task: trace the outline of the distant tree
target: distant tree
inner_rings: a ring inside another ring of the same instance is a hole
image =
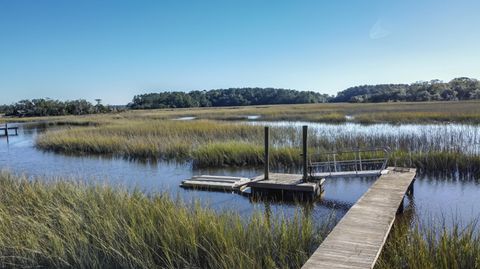
[[[82,99],[62,102],[58,100],[54,100],[47,98],[38,98],[40,99],[22,100],[10,105],[3,106],[3,113],[8,116],[20,116],[24,117],[41,116],[50,116],[73,115],[83,115],[87,114],[108,112],[112,110],[100,104],[95,106],[89,102]]]
[[[272,104],[285,104],[314,103],[327,102],[331,98],[330,96],[310,91],[300,91],[284,89],[268,88],[230,88],[228,89],[221,89],[206,91],[192,91],[187,93],[183,92],[170,92],[152,93],[135,96],[132,101],[128,106],[133,109],[171,108],[190,107],[208,107],[231,106],[257,105]]]
[[[456,78],[447,83],[440,80],[423,81],[410,84],[389,84],[367,85],[352,87],[338,93],[336,97],[331,101],[335,102],[375,102],[398,101],[418,101],[441,100],[447,101],[456,100],[478,99],[477,90],[480,90],[480,84],[478,80],[464,77]]]

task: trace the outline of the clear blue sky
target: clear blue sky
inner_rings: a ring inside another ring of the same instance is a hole
[[[333,94],[348,87],[361,84],[396,83],[435,79],[448,80],[460,76],[480,78],[480,1],[283,1],[279,0],[167,1],[97,1],[0,0],[0,103],[10,103],[24,98],[47,97],[59,99],[102,98],[104,103],[121,104],[129,102],[133,95],[152,91],[205,89],[248,86],[293,88]]]

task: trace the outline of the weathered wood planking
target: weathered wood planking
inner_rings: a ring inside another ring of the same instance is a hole
[[[317,192],[323,182],[324,181],[314,182],[303,182],[303,175],[297,174],[269,173],[269,179],[264,179],[264,175],[259,176],[255,178],[248,184],[252,189],[263,190],[274,190],[295,191],[310,192],[314,193]]]
[[[203,175],[199,176],[195,176],[188,180],[183,180],[180,186],[186,188],[194,188],[213,189],[227,191],[231,191],[240,190],[244,186],[250,182],[249,178],[240,177],[220,176]]]
[[[315,268],[373,268],[393,224],[399,206],[403,206],[403,201],[405,194],[413,182],[415,175],[415,169],[410,169],[398,172],[391,168],[386,168],[390,172],[381,176],[347,213],[340,221],[302,268],[306,269]]]

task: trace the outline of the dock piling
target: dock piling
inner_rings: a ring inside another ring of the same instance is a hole
[[[265,155],[264,178],[266,181],[269,177],[269,139],[269,127],[267,126],[265,126],[265,142],[264,140],[265,147],[264,145]]]
[[[303,166],[303,182],[307,182],[308,180],[308,163],[307,159],[308,153],[307,154],[308,146],[307,140],[308,130],[308,126],[304,125],[302,129],[303,137],[303,148],[302,152]]]

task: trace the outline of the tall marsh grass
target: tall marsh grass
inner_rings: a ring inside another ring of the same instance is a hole
[[[397,221],[390,235],[376,264],[375,269],[405,268],[418,269],[439,269],[462,268],[480,268],[480,237],[478,231],[478,227],[474,221],[465,227],[461,227],[458,222],[454,223],[452,228],[440,224],[423,226],[417,223],[412,226],[407,222]]]
[[[0,267],[95,268],[299,268],[321,242],[331,225],[327,219],[324,224],[314,223],[310,217],[299,212],[292,218],[265,215],[258,212],[247,218],[229,212],[219,213],[204,207],[198,202],[187,204],[178,199],[173,199],[165,194],[153,194],[148,196],[138,191],[129,192],[106,186],[84,185],[67,181],[52,182],[32,181],[5,173],[0,173],[0,259]]]
[[[253,124],[201,120],[191,121],[152,120],[135,120],[121,119],[116,121],[106,122],[92,126],[71,128],[47,132],[39,137],[35,143],[39,148],[66,153],[95,154],[111,154],[128,158],[157,159],[184,161],[191,160],[195,166],[203,167],[222,166],[256,166],[264,164],[263,139],[263,123]],[[480,177],[480,128],[472,125],[378,125],[364,126],[356,124],[335,125],[329,124],[316,124],[309,129],[309,150],[312,159],[319,160],[316,154],[327,151],[338,150],[359,147],[388,146],[394,151],[388,165],[413,166],[422,171],[439,172],[458,172]],[[296,123],[280,123],[271,129],[271,165],[279,167],[298,167],[301,163],[301,130]]]
[[[447,122],[480,123],[480,101],[456,101],[454,102],[407,102],[385,103],[336,103],[314,104],[275,105],[253,106],[208,108],[148,110],[138,111],[131,111],[121,114],[127,118],[170,119],[187,116],[194,116],[200,119],[227,120],[244,119],[249,115],[258,115],[260,120],[275,121],[303,121],[336,123],[350,121],[364,123],[430,123]]]

